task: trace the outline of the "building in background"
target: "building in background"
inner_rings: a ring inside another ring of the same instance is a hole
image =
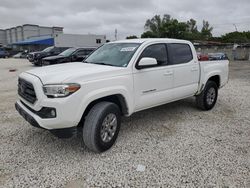
[[[4,46],[8,43],[7,42],[6,30],[0,29],[0,47],[3,46]]]
[[[56,34],[64,33],[63,32],[63,27],[51,27],[43,26],[28,24],[24,24],[24,25],[0,30],[0,43],[4,46],[12,45],[18,42],[27,40],[34,37],[52,37]]]
[[[43,49],[49,46],[68,47],[98,47],[106,42],[106,35],[98,35],[88,34],[84,35],[74,34],[63,34],[63,27],[47,27],[36,25],[26,24],[24,25],[6,29],[0,29],[0,46],[10,47],[17,51],[22,51],[26,50],[31,51],[38,51]]]

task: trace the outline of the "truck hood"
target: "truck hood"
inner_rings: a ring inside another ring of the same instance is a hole
[[[107,77],[111,77],[127,74],[128,72],[127,68],[120,67],[116,67],[104,65],[91,64],[79,62],[71,62],[73,63],[68,63],[64,64],[54,65],[38,68],[33,69],[28,71],[26,71],[26,73],[31,74],[39,78],[43,84],[55,84],[66,83],[85,82],[93,80],[101,79]]]

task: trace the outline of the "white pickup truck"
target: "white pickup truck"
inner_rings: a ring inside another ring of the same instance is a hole
[[[228,66],[229,62],[227,60],[215,61],[198,61],[195,49],[191,42],[182,40],[170,39],[138,39],[132,40],[117,41],[105,44],[94,52],[83,62],[77,62],[38,68],[24,72],[19,76],[18,83],[18,90],[19,98],[15,105],[17,110],[31,125],[49,130],[54,134],[60,137],[65,137],[72,136],[76,129],[81,131],[85,145],[91,150],[95,152],[102,152],[107,150],[114,144],[119,132],[121,121],[121,116],[129,116],[136,112],[157,106],[189,97],[196,96],[197,106],[203,110],[209,110],[213,108],[216,102],[219,88],[223,87],[228,82]]]

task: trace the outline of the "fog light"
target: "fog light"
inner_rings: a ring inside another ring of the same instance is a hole
[[[51,111],[51,115],[52,117],[56,117],[56,112],[53,108]]]
[[[47,107],[43,107],[37,114],[42,118],[55,118],[56,116],[56,109],[54,108]]]

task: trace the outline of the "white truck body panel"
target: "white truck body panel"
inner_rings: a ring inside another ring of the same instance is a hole
[[[117,41],[121,43],[132,42],[141,44],[131,59],[127,67],[114,67],[110,66],[81,63],[73,63],[50,66],[31,70],[21,74],[20,78],[24,79],[33,84],[37,97],[37,101],[33,104],[31,104],[23,98],[19,96],[18,104],[30,115],[38,122],[41,127],[48,129],[59,129],[77,126],[81,119],[84,112],[90,103],[98,99],[112,95],[122,95],[126,103],[127,111],[126,117],[135,112],[195,95],[200,93],[209,78],[216,75],[220,77],[220,87],[224,86],[228,80],[228,61],[218,61],[198,62],[197,56],[194,47],[190,42],[186,41],[170,39],[146,39],[144,40],[135,40]],[[164,66],[138,70],[135,65],[142,51],[149,45],[159,43],[182,43],[190,45],[193,55],[193,60],[184,64]],[[77,83],[81,85],[81,89],[69,96],[64,98],[48,98],[43,91],[42,86],[48,84],[59,84],[62,83]],[[52,119],[43,119],[37,116],[21,103],[24,103],[32,109],[36,111],[40,110],[43,106],[54,107],[57,111],[57,117]]]

